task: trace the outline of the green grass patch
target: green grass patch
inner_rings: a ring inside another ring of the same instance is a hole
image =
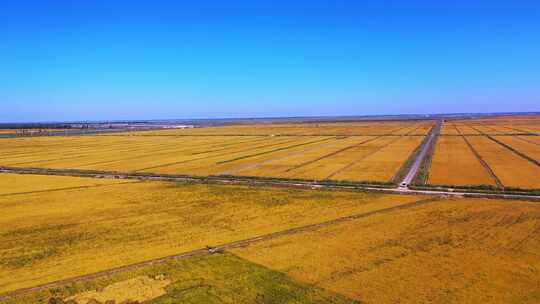
[[[85,291],[96,290],[101,290],[109,285],[142,275],[152,277],[163,276],[172,282],[166,289],[166,294],[144,303],[153,304],[194,303],[277,303],[332,303],[336,304],[347,303],[360,303],[343,296],[311,285],[296,282],[284,274],[253,263],[228,253],[224,253],[169,262],[165,264],[149,266],[129,272],[116,274],[111,276],[84,282],[79,282],[26,295],[6,300],[4,304],[14,304],[47,303],[53,297],[64,299],[68,297]]]

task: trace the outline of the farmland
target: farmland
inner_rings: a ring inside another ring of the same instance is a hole
[[[4,1],[0,7],[0,205],[0,304],[540,304],[540,23],[540,1],[58,1]]]
[[[503,185],[514,187],[531,188],[540,188],[540,168],[537,166],[502,146],[484,137],[470,137],[468,139],[474,148],[478,151],[501,181]],[[523,176],[527,176],[527,178],[523,178]]]
[[[347,136],[370,135],[389,135],[387,134],[402,135],[406,134],[413,135],[426,135],[433,125],[431,121],[396,121],[380,120],[382,121],[348,122],[316,122],[294,123],[269,123],[247,124],[240,124],[208,128],[176,129],[161,131],[152,131],[136,133],[143,135],[247,135],[298,135],[303,136],[336,135]]]
[[[80,303],[88,303],[85,299],[95,299],[103,303],[107,300],[115,300],[117,304],[129,300],[137,300],[141,302],[153,304],[184,303],[263,303],[263,301],[278,303],[317,303],[352,304],[356,302],[342,295],[331,292],[318,287],[298,282],[281,273],[227,253],[170,262],[164,265],[149,266],[143,269],[115,275],[103,279],[75,284],[52,290],[46,290],[4,302],[10,304],[47,303],[48,298],[75,299]]]
[[[481,164],[463,138],[450,136],[443,136],[438,140],[438,144],[431,168],[429,183],[447,185],[496,185],[493,179]]]
[[[398,183],[397,178],[403,175],[407,163],[435,124],[434,120],[380,121],[258,123],[254,124],[237,124],[213,127],[140,131],[100,135],[3,138],[0,150],[0,166],[12,167],[112,171],[130,173],[162,174],[204,176],[235,176],[292,179],[342,181],[362,183]],[[538,189],[538,164],[540,157],[540,141],[534,132],[540,125],[540,119],[536,116],[505,116],[446,120],[443,125],[429,165],[425,166],[423,183],[430,185],[440,185],[462,187],[476,187]],[[525,180],[519,177],[519,171],[531,177]]]
[[[114,171],[200,175],[231,175],[360,181],[390,182],[420,143],[433,124],[428,121],[411,122],[365,123],[301,124],[261,126],[238,126],[177,130],[150,131],[98,136],[48,137],[3,139],[0,151],[0,166]]]
[[[79,304],[95,299],[100,301],[136,299],[148,303],[256,303],[260,301],[283,303],[346,303],[445,302],[536,303],[540,298],[539,276],[540,260],[537,253],[540,249],[540,205],[535,202],[482,199],[448,199],[409,195],[395,195],[341,191],[159,182],[139,182],[51,176],[0,174],[3,187],[17,186],[17,192],[5,192],[0,195],[0,228],[0,293],[101,271],[211,246],[252,238],[254,242],[219,253],[143,265],[91,279],[63,283],[53,288],[45,288],[6,300],[8,304],[47,303],[50,298],[73,299]],[[258,237],[288,230],[269,238]]]
[[[17,193],[3,193],[0,197],[0,210],[3,215],[0,220],[0,293],[19,288],[28,287],[48,282],[196,249],[209,245],[216,245],[300,226],[321,222],[354,214],[364,213],[421,200],[423,197],[347,192],[267,188],[150,182],[120,182],[112,180],[97,180],[102,183],[97,185],[94,179],[24,175],[11,175],[1,174],[0,179],[5,188],[18,185]],[[35,184],[42,183],[47,179],[46,185],[36,191]],[[80,187],[66,188],[67,184]]]
[[[540,148],[539,144],[534,141],[528,140],[528,138],[520,137],[497,136],[496,139],[506,144],[512,148],[530,157],[535,160],[540,161]]]
[[[50,169],[22,174],[0,173],[0,297],[16,290],[21,295],[4,299],[7,304],[48,303],[52,297],[78,304],[135,301],[147,303],[459,303],[467,302],[514,303],[537,303],[540,299],[540,237],[540,207],[539,202],[474,198],[428,196],[435,192],[414,192],[388,188],[401,194],[382,194],[357,183],[363,192],[314,185],[309,180],[387,183],[396,183],[434,126],[434,121],[389,121],[383,122],[286,123],[128,132],[102,135],[2,138],[0,149],[0,167]],[[425,167],[427,186],[479,187],[488,191],[511,189],[540,189],[539,137],[523,130],[535,130],[536,117],[445,121]],[[152,180],[161,174],[201,176],[188,182]],[[233,180],[228,176],[243,176],[244,184],[207,182],[208,176],[221,176],[223,180]],[[265,181],[254,183],[258,177],[282,179],[278,188]],[[143,180],[133,179],[134,173],[149,175]],[[74,177],[86,172],[96,172],[92,177]],[[35,290],[23,290],[45,284]]]
[[[540,141],[535,130],[540,130],[540,118],[536,116],[514,116],[461,120],[452,120],[446,121],[435,148],[427,183],[433,185],[466,186],[488,186],[501,188],[540,189]]]
[[[501,116],[497,117],[454,120],[450,120],[446,126],[447,133],[443,132],[444,135],[450,135],[453,133],[452,128],[459,130],[459,133],[463,135],[476,135],[480,134],[491,135],[506,135],[515,134],[534,135],[540,132],[540,118],[537,116]]]
[[[540,299],[539,273],[540,261],[538,254],[540,247],[538,232],[540,228],[540,209],[537,203],[468,199],[441,201],[392,213],[378,215],[309,232],[297,234],[233,250],[234,254],[261,265],[284,272],[295,279],[368,303],[537,303]]]

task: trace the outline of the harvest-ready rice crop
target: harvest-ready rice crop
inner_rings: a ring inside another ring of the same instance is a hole
[[[244,166],[247,164],[253,164],[268,158],[278,157],[286,153],[293,153],[298,149],[325,141],[328,138],[312,137],[286,137],[282,138],[269,140],[271,143],[259,146],[251,145],[246,145],[241,149],[223,151],[218,154],[212,155],[205,155],[199,156],[193,161],[177,163],[168,166],[164,166],[157,168],[151,168],[144,170],[147,172],[174,173],[178,172],[197,175],[215,175],[225,173],[237,167]]]
[[[476,130],[474,129],[469,126],[463,125],[457,125],[456,123],[456,127],[462,135],[477,135],[481,133]]]
[[[536,144],[533,142],[525,140],[521,137],[507,136],[496,136],[495,138],[523,154],[535,160],[540,162],[540,145]]]
[[[477,129],[480,131],[490,135],[514,135],[527,133],[532,134],[540,132],[540,117],[536,115],[524,116],[506,116],[491,117],[472,119],[452,120],[451,122],[457,126],[461,130],[464,135],[470,135],[479,134],[479,132],[471,128],[472,127]]]
[[[540,145],[540,136],[518,136],[520,139],[526,141]]]
[[[297,168],[302,167],[311,162],[314,162],[328,157],[344,149],[352,148],[360,144],[371,137],[356,137],[347,137],[337,138],[314,147],[294,153],[282,156],[260,164],[254,167],[247,167],[243,170],[237,172],[238,175],[258,176],[288,177],[292,176]]]
[[[314,285],[368,303],[537,303],[540,299],[540,260],[538,254],[540,247],[538,232],[540,228],[540,204],[533,202],[511,201],[499,201],[492,199],[447,199],[420,206],[378,214],[314,231],[300,233],[233,250],[235,254],[259,264],[285,273],[299,281]]]
[[[540,170],[538,166],[523,158],[501,145],[491,140],[484,136],[471,136],[467,139],[492,169],[497,177],[499,178],[504,186],[524,188],[540,188]]]
[[[413,130],[407,134],[405,135],[416,135],[418,136],[423,135],[427,135],[430,130],[434,127],[434,124],[432,123],[428,123],[430,124],[423,124],[419,127]]]
[[[443,127],[441,130],[441,135],[458,135],[460,134],[456,127],[453,123],[445,123],[444,125],[443,123]]]
[[[310,179],[325,179],[363,157],[377,144],[400,139],[396,134],[423,133],[432,127],[432,122],[422,122],[361,123],[369,133],[388,129],[389,135],[385,135],[374,144],[364,142],[380,136],[360,136],[264,135],[181,135],[168,132],[180,132],[184,130],[139,132],[96,136],[49,137],[3,139],[0,148],[0,166],[113,171],[201,175],[233,175],[283,177],[300,177]],[[272,125],[255,125],[254,129],[272,133],[267,128],[282,128],[288,130],[303,130],[309,133],[320,128],[309,124]],[[361,180],[387,180],[391,177],[364,175]],[[329,126],[345,130],[351,123],[343,123]],[[406,161],[399,152],[395,157],[396,161]],[[245,126],[230,126],[236,130],[239,128],[249,133]],[[311,163],[324,169],[311,170]],[[420,142],[424,135],[410,137]],[[200,130],[212,130],[221,128],[203,128]],[[392,166],[389,170],[397,170]]]
[[[41,193],[43,196],[49,192],[56,191],[81,189],[105,186],[119,184],[133,183],[137,181],[121,180],[99,179],[80,178],[78,177],[50,176],[36,175],[14,174],[8,174],[0,173],[0,196],[19,195],[35,193]]]
[[[390,140],[394,140],[399,137],[371,137],[361,141],[357,144],[340,149],[317,158],[306,161],[294,167],[289,172],[289,177],[309,179],[330,179],[335,175],[341,171],[344,170],[358,162],[372,153],[376,152],[381,147],[387,145]]]
[[[399,170],[416,149],[421,143],[424,137],[412,136],[405,136],[396,140],[375,153],[368,156],[358,163],[334,176],[333,179],[339,180],[362,181],[375,181],[388,182],[397,174]]]
[[[427,121],[367,121],[345,122],[309,122],[287,123],[238,124],[226,126],[188,129],[180,129],[138,132],[134,134],[149,135],[301,135],[322,136],[320,135],[335,136],[353,136],[376,135],[404,135],[416,129],[428,129],[434,125],[434,121],[425,120]]]
[[[428,183],[442,185],[489,185],[496,186],[495,181],[490,175],[461,136],[441,136],[437,141],[436,147],[431,166]]]
[[[85,185],[56,191],[19,193],[0,195],[0,293],[146,260],[257,236],[286,229],[325,221],[345,216],[387,208],[423,199],[418,196],[405,196],[368,193],[239,186],[227,185],[182,184],[159,182],[132,182],[46,176],[0,174],[1,185],[9,188],[24,184],[29,186],[25,189],[20,187],[15,191],[36,190],[35,184],[55,185]]]

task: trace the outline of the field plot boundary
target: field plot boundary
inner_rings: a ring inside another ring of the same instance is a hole
[[[327,147],[332,145],[332,143],[328,143],[322,144],[321,143],[326,140],[322,140],[315,143],[315,145],[293,153],[282,156],[276,157],[259,162],[254,164],[250,164],[243,167],[233,169],[223,172],[217,175],[231,175],[235,173],[247,170],[256,169],[266,164],[276,161],[282,160],[301,155],[307,152],[315,151],[322,148]],[[342,137],[331,137],[327,139],[328,140],[342,140]]]
[[[197,137],[201,136],[208,137],[262,137],[266,136],[279,137],[319,137],[323,136],[336,137],[345,136],[349,137],[370,136],[379,136],[383,137],[387,136],[389,137],[402,136],[405,134],[394,134],[386,132],[387,133],[357,133],[351,134],[343,133],[305,134],[270,134],[266,133],[246,134],[236,134],[238,133],[230,134],[190,134],[150,135],[129,134],[121,135],[123,134],[107,135],[98,135],[101,137]],[[425,136],[425,134],[410,134],[409,136]]]
[[[191,153],[191,155],[197,155],[209,153],[217,152],[229,149],[231,146],[235,146],[240,145],[247,143],[256,143],[270,139],[268,136],[264,137],[260,137],[256,136],[254,141],[253,139],[244,141],[233,142],[229,143],[228,141],[225,141],[226,144],[219,145],[219,144],[209,146],[209,147],[206,148],[218,148],[214,150],[208,150]]]
[[[343,167],[335,171],[326,177],[324,179],[328,180],[337,175],[349,169],[362,161],[366,158],[378,152],[393,143],[394,143],[403,137],[399,137],[389,142],[361,157],[357,159]],[[378,137],[376,139],[380,138],[382,137]]]
[[[469,141],[466,136],[462,135],[462,136],[466,143],[478,160],[487,171],[492,178],[493,178],[499,188],[503,188],[504,190],[504,186],[500,180],[494,172],[489,165],[476,150]]]
[[[137,160],[148,155],[135,155],[137,156],[132,156],[112,159],[82,164],[81,166],[85,167],[99,165],[124,161],[131,160]],[[153,157],[158,156],[173,154],[180,152],[187,151],[195,147],[204,147],[208,143],[198,143],[190,147],[178,149],[178,147],[170,148],[165,151],[156,152],[152,154]],[[253,139],[251,140],[239,142],[229,143],[227,140],[220,143],[227,146],[244,144],[245,143],[258,142],[266,139],[267,138],[260,139],[262,138],[257,137],[258,140]],[[68,158],[61,158],[56,160],[76,159],[80,158],[80,155],[76,155]],[[145,148],[136,148],[135,149],[125,150],[121,152],[137,150],[143,152]],[[37,161],[27,161],[23,163],[16,163],[15,165],[30,163],[34,163]],[[47,162],[51,160],[47,160],[45,161],[38,161],[41,162]]]
[[[515,154],[528,161],[534,164],[539,167],[540,167],[540,162],[539,162],[536,160],[521,152],[507,144],[500,141],[489,135],[485,136],[497,144],[498,144],[509,150]]]
[[[223,156],[223,153],[218,155],[206,155],[202,157],[198,157],[185,160],[172,162],[139,169],[133,170],[133,172],[137,172],[154,169],[166,167],[181,164],[204,159]],[[240,153],[248,151],[255,149],[261,149],[266,147],[278,145],[285,144],[289,142],[294,141],[294,139],[288,141],[275,143],[270,144],[266,145],[251,147],[249,149],[245,149],[236,151],[231,151],[224,155],[231,154]],[[220,149],[216,150],[206,151],[199,153],[200,152],[189,154],[192,156],[218,152],[224,149]],[[243,144],[248,143],[254,141],[248,141],[240,143]],[[271,138],[269,137],[263,139],[266,140]],[[223,150],[227,150],[230,148],[226,148]],[[258,140],[253,142],[259,142]]]
[[[212,183],[234,184],[267,185],[278,185],[298,187],[308,187],[312,188],[323,187],[331,187],[347,189],[362,189],[363,187],[382,188],[389,189],[396,186],[390,182],[370,181],[339,181],[298,179],[274,177],[245,176],[225,175],[210,175],[206,176],[179,174],[158,173],[136,172],[127,172],[96,170],[72,169],[39,168],[25,167],[16,167],[0,166],[0,173],[29,174],[40,175],[67,176],[106,179],[128,179],[158,181],[185,182]]]
[[[202,176],[167,174],[140,173],[128,172],[85,170],[35,168],[24,168],[4,167],[0,166],[0,173],[13,174],[25,174],[80,177],[106,179],[125,179],[172,182],[212,184],[236,184],[241,185],[312,189],[329,189],[349,191],[360,191],[393,194],[403,194],[445,196],[472,197],[535,201],[540,200],[540,189],[499,188],[494,191],[486,188],[447,186],[416,186],[412,185],[410,189],[397,188],[395,184],[387,182],[351,181],[313,180],[282,178],[247,176]]]
[[[529,131],[521,130],[513,127],[503,126],[501,126],[507,129],[508,129],[521,132],[513,135],[519,135],[532,136],[536,136],[536,133]]]
[[[524,142],[525,142],[536,145],[540,146],[540,143],[539,143],[532,141],[529,140],[519,136],[514,136],[514,138],[515,138]]]
[[[60,188],[56,188],[40,190],[29,191],[21,192],[6,193],[0,194],[0,197],[23,195],[41,193],[46,193],[62,191],[77,190],[93,188],[106,187],[110,187],[118,185],[121,185],[135,183],[138,181],[125,181],[127,182],[123,182],[108,184],[91,185],[81,186],[77,186]]]
[[[496,133],[493,135],[502,135],[507,133],[502,133],[502,134],[496,129],[488,125],[483,125],[483,127],[491,130]],[[487,134],[485,135],[490,135],[488,134]]]
[[[286,170],[285,171],[285,172],[289,172],[297,169],[311,164],[319,161],[326,158],[334,156],[338,154],[360,146],[366,143],[374,140],[379,138],[381,137],[373,137],[356,144],[351,145],[329,153],[319,157],[302,163],[294,166]]]
[[[264,151],[248,155],[238,157],[231,159],[226,160],[217,162],[217,164],[222,164],[232,162],[243,159],[250,158],[262,155],[281,151],[297,147],[311,144],[326,141],[331,139],[333,138],[324,138],[322,139],[316,140],[308,142],[295,144],[293,145],[278,148],[267,151]]]
[[[504,189],[489,185],[482,185],[462,186],[456,185],[434,184],[428,184],[424,185],[412,185],[408,188],[417,192],[418,195],[422,193],[427,194],[452,195],[452,194],[465,197],[482,197],[487,198],[508,199],[512,198],[517,199],[522,199],[535,201],[540,200],[540,189],[527,189],[512,187],[505,187]]]
[[[293,234],[317,230],[321,228],[339,224],[376,215],[420,206],[435,202],[440,201],[440,198],[427,198],[386,208],[355,214],[313,224],[306,225],[283,230],[262,235],[240,240],[214,246],[210,246],[169,256],[149,260],[98,272],[56,281],[32,287],[20,289],[5,293],[0,295],[0,301],[4,301],[19,296],[65,285],[73,283],[87,281],[109,276],[115,274],[139,269],[148,266],[162,264],[170,261],[184,259],[191,257],[208,255],[221,252],[225,250],[236,248],[245,247],[257,242],[266,241]]]

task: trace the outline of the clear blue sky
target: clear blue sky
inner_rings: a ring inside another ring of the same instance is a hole
[[[540,111],[540,1],[356,1],[263,1],[188,1],[66,1],[3,1],[0,5],[0,104],[2,108],[1,122],[27,121],[180,118],[394,114],[421,113],[523,111]]]

